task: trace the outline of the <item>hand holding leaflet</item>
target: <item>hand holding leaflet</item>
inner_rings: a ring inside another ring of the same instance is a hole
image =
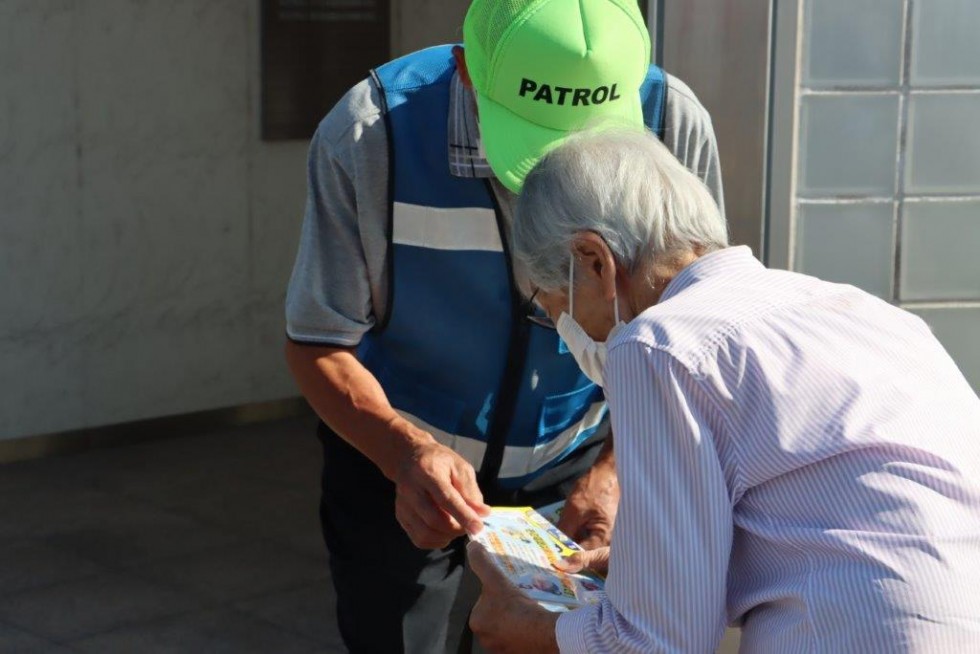
[[[483,545],[489,557],[511,582],[527,596],[552,611],[564,611],[599,601],[604,591],[604,581],[600,576],[589,571],[571,573],[557,568],[565,557],[584,550],[531,507],[495,507],[484,520],[484,529],[470,539]]]

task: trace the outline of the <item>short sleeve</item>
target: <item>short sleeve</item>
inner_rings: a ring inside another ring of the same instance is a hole
[[[350,90],[321,122],[311,142],[307,162],[307,196],[298,249],[286,296],[287,336],[295,342],[355,347],[385,311],[388,207],[387,190],[387,141],[376,88],[369,79]]]
[[[693,172],[705,183],[720,209],[723,217],[725,213],[724,198],[719,151],[710,115],[690,88],[682,81],[675,77],[667,75],[667,91],[664,122],[665,126],[664,143],[687,168]]]

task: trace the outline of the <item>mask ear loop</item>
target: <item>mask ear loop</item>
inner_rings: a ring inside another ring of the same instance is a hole
[[[574,302],[573,297],[574,261],[574,254],[570,254],[568,285],[569,308],[568,315],[574,320],[573,307]],[[616,326],[621,322],[620,317],[618,303],[618,295],[614,288],[614,297],[613,301],[614,305],[614,319]]]

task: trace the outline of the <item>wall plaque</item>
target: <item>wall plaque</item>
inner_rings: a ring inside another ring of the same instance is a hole
[[[261,110],[262,138],[267,140],[310,139],[321,119],[349,88],[366,77],[370,68],[384,63],[390,56],[390,21],[389,0],[261,0]]]

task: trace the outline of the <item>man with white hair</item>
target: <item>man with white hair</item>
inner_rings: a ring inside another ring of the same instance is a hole
[[[324,453],[320,514],[337,600],[338,622],[347,647],[354,652],[438,652],[444,648],[449,612],[461,578],[466,532],[479,531],[486,502],[542,504],[568,497],[561,526],[588,548],[608,543],[619,498],[602,390],[583,375],[556,335],[528,321],[530,286],[510,257],[511,210],[524,177],[543,152],[591,120],[608,117],[650,127],[722,199],[718,151],[708,114],[685,84],[650,63],[650,39],[636,0],[474,0],[463,25],[464,47],[447,45],[421,50],[380,66],[346,95],[321,123],[310,147],[308,201],[297,258],[287,295],[287,360],[302,392],[322,420],[318,430]]]
[[[545,611],[510,585],[477,542],[469,545],[470,564],[483,581],[483,593],[470,619],[475,633],[491,652],[714,652],[728,623],[742,626],[742,652],[973,652],[980,642],[980,399],[921,319],[853,287],[785,271],[767,270],[746,247],[727,247],[725,225],[707,190],[651,135],[607,129],[577,136],[546,155],[527,177],[514,222],[515,255],[539,290],[536,296],[586,374],[604,386],[616,439],[616,464],[623,495],[611,546],[576,556],[563,567],[573,571],[585,565],[609,574],[602,602],[560,615]]]

